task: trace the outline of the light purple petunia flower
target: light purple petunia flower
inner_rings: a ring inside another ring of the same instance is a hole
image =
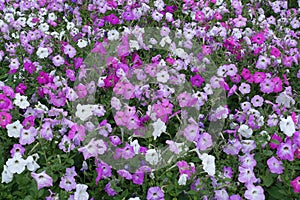
[[[46,174],[45,170],[40,173],[31,172],[31,176],[36,180],[38,186],[38,190],[40,190],[40,189],[45,187],[49,187],[53,185],[53,180],[50,176]]]

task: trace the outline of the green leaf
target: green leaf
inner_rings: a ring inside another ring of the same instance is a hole
[[[263,183],[264,186],[269,187],[274,183],[274,179],[270,173],[269,173],[267,169],[265,176],[262,177]]]

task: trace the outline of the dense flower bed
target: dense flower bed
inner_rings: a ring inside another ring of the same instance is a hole
[[[71,0],[0,0],[0,29],[1,38],[0,59],[1,63],[0,84],[0,168],[2,172],[0,188],[1,199],[67,199],[71,200],[104,199],[148,200],[177,199],[206,199],[227,200],[300,199],[300,124],[299,87],[300,71],[299,64],[300,10],[296,1],[234,0]]]

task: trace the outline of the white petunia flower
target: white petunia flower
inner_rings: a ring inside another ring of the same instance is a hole
[[[127,200],[140,200],[140,198],[138,197],[133,197],[135,198],[132,197]]]
[[[157,72],[156,77],[158,82],[165,83],[169,80],[169,75],[167,71],[162,71],[158,73]]]
[[[243,124],[243,125],[240,126],[238,130],[238,133],[242,135],[242,136],[246,138],[250,138],[252,136],[253,132],[253,130],[248,126]]]
[[[187,174],[183,174],[179,177],[178,184],[181,185],[186,185],[187,179],[188,179],[188,175]]]
[[[87,185],[83,184],[77,184],[76,186],[76,190],[74,194],[74,200],[87,200],[89,199],[89,195],[86,191],[88,187]]]
[[[293,105],[295,104],[295,100],[285,92],[282,92],[276,99],[276,103],[283,106],[287,108],[290,108],[292,104]]]
[[[154,128],[154,130],[152,134],[154,138],[155,141],[158,138],[156,137],[160,137],[161,133],[166,131],[166,126],[164,122],[162,121],[160,120],[162,119],[158,119],[156,122],[152,123],[152,125]]]
[[[6,163],[7,166],[10,172],[14,174],[15,173],[21,174],[25,169],[26,164],[27,164],[25,160],[18,154],[12,158],[8,159]]]
[[[209,155],[206,153],[205,153],[201,155],[199,153],[198,155],[199,157],[202,161],[204,171],[208,173],[210,176],[214,176],[215,174],[215,157],[211,155]]]
[[[107,36],[108,40],[113,41],[114,40],[118,40],[119,38],[119,32],[116,30],[112,30],[108,31],[108,32]]]
[[[26,109],[30,105],[28,101],[27,102],[27,97],[19,94],[18,92],[15,96],[14,104],[21,108],[22,109]]]
[[[38,26],[39,30],[45,33],[46,32],[49,30],[49,25],[47,23],[43,23]]]
[[[130,146],[133,146],[135,154],[139,154],[140,148],[140,146],[137,139],[135,140],[131,142],[130,141]]]
[[[138,50],[140,49],[140,45],[139,45],[138,41],[134,40],[130,40],[129,43],[130,49],[133,50],[135,49]]]
[[[4,165],[4,168],[2,172],[2,182],[0,183],[8,183],[12,181],[13,179],[13,173],[11,172],[10,171],[6,165]]]
[[[147,151],[145,157],[146,161],[150,163],[151,165],[155,165],[158,164],[160,156],[158,152],[154,149],[150,149],[148,150]]]
[[[49,52],[47,48],[41,47],[39,47],[36,53],[37,55],[40,59],[47,58],[49,56]]]
[[[40,168],[40,167],[37,163],[35,159],[34,160],[33,156],[28,156],[26,160],[26,166],[29,171],[35,171]]]
[[[83,48],[87,46],[88,42],[86,40],[80,39],[79,39],[77,43],[77,44],[79,48]]]
[[[79,120],[85,121],[91,116],[92,116],[94,108],[94,106],[92,105],[84,105],[78,104],[76,108],[75,116],[79,118],[81,119]]]
[[[48,107],[38,101],[38,105],[35,105],[35,108],[40,111],[43,111],[45,113],[49,110]]]
[[[283,118],[281,118],[280,123],[280,129],[283,133],[289,137],[292,137],[295,132],[295,125],[293,121],[291,116],[288,116],[287,119]]]
[[[76,25],[72,22],[67,22],[67,27],[66,25],[67,30],[70,30],[74,28],[75,26]]]
[[[23,127],[19,120],[15,121],[14,123],[10,124],[7,125],[6,128],[8,132],[8,136],[10,137],[19,138],[20,136],[21,129],[23,128]]]

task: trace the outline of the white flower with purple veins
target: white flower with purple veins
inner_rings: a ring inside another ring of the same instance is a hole
[[[145,157],[146,161],[152,165],[154,165],[158,164],[160,157],[159,153],[154,149],[151,149],[147,150]]]
[[[47,48],[41,47],[39,47],[36,53],[37,55],[40,59],[47,58],[49,56],[49,52]]]
[[[27,100],[27,96],[20,95],[18,92],[15,96],[15,99],[13,103],[17,106],[21,108],[22,109],[27,109],[25,108],[29,107],[30,104],[29,103]]]
[[[156,122],[152,123],[152,125],[154,129],[154,130],[152,134],[154,138],[155,141],[158,138],[156,137],[160,137],[161,133],[166,131],[166,126],[164,122],[162,121],[160,120],[162,119],[158,119]]]
[[[8,168],[5,164],[2,172],[2,179],[1,183],[8,183],[12,181],[13,179],[13,174]]]
[[[242,135],[242,136],[246,138],[250,138],[252,136],[253,132],[253,130],[247,125],[244,124],[240,126],[238,130],[238,133]]]
[[[83,184],[77,184],[76,186],[76,190],[74,194],[74,200],[87,200],[89,199],[89,195],[86,191],[88,187],[87,185]]]
[[[158,72],[156,75],[157,81],[162,83],[166,83],[169,79],[170,77],[167,71],[160,71],[162,72]]]
[[[6,127],[8,134],[9,137],[19,138],[20,136],[21,129],[23,128],[23,127],[19,120],[15,121],[14,123],[10,124],[9,123]]]
[[[296,130],[295,129],[295,125],[293,121],[291,116],[288,116],[287,119],[283,118],[280,119],[280,129],[283,133],[289,137],[292,137]]]
[[[26,164],[27,164],[25,160],[20,156],[22,155],[17,154],[12,158],[8,159],[6,163],[7,166],[9,171],[14,174],[14,173],[21,174],[25,169]]]

